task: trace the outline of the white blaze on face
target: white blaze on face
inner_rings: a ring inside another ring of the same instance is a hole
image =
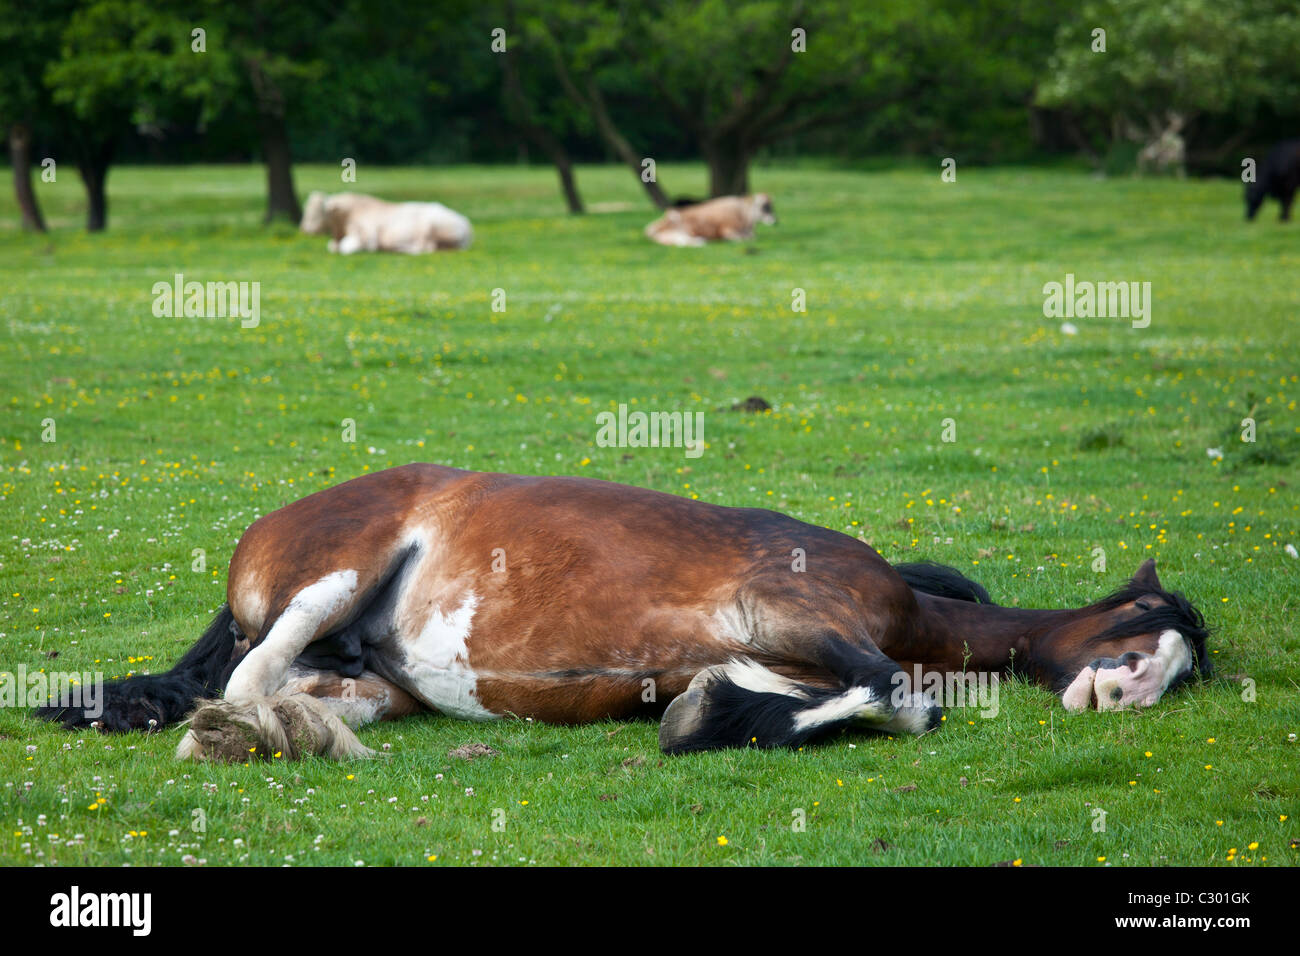
[[[1173,681],[1191,669],[1193,661],[1187,642],[1179,632],[1170,629],[1160,635],[1156,652],[1150,655],[1140,653],[1132,663],[1117,664],[1108,662],[1097,668],[1085,667],[1061,696],[1067,711],[1088,710],[1095,695],[1098,711],[1117,710],[1132,706],[1145,707],[1156,703]]]
[[[443,713],[465,719],[492,719],[499,716],[486,709],[476,698],[477,676],[468,663],[468,641],[479,600],[474,591],[467,591],[457,606],[431,609],[416,641],[406,647],[406,668],[408,689],[425,703]]]

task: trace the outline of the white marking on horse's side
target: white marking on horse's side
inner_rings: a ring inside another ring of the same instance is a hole
[[[477,676],[468,663],[468,641],[479,599],[475,592],[467,591],[459,604],[448,614],[438,607],[431,610],[417,639],[405,647],[406,655],[405,669],[407,689],[426,704],[445,714],[465,719],[494,719],[500,716],[486,709],[476,698]]]
[[[329,574],[298,592],[274,623],[262,642],[252,649],[237,666],[228,684],[225,697],[229,700],[249,700],[273,694],[283,686],[292,663],[319,634],[322,628],[346,607],[355,594],[358,577],[355,570],[347,569]]]

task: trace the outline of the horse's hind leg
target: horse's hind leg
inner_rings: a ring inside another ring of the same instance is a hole
[[[270,695],[283,686],[291,664],[314,641],[325,634],[352,611],[357,592],[357,573],[351,570],[340,570],[325,576],[295,594],[236,668],[228,682],[225,695],[227,699],[242,700]]]
[[[349,569],[331,573],[298,591],[264,630],[264,635],[239,663],[228,682],[224,700],[202,701],[191,719],[191,728],[177,749],[177,758],[211,758],[227,760],[248,760],[251,756],[299,756],[308,753],[325,753],[336,758],[370,754],[343,722],[309,693],[283,693],[293,661],[311,644],[353,612],[357,593],[357,573]]]

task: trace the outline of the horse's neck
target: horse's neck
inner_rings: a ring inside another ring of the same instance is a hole
[[[948,671],[958,670],[1004,672],[1011,667],[1032,668],[1039,639],[1047,632],[1080,612],[1073,610],[1050,610],[1010,608],[945,598],[917,592],[916,597],[921,609],[921,618],[916,635],[916,653],[899,655],[911,661],[939,666]]]

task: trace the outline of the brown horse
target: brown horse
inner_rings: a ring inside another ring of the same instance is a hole
[[[134,678],[105,687],[102,730],[159,727],[181,719],[199,702],[177,756],[248,760],[249,754],[369,754],[348,727],[430,710],[462,718],[530,717],[545,722],[573,723],[641,715],[661,716],[660,745],[669,753],[743,746],[793,746],[850,725],[920,734],[938,726],[941,708],[910,686],[908,673],[1020,672],[1056,691],[1069,709],[1149,706],[1174,685],[1208,671],[1204,620],[1181,595],[1163,590],[1150,560],[1121,591],[1078,610],[1028,610],[995,606],[981,586],[937,564],[892,567],[867,544],[768,510],[730,508],[594,479],[477,473],[429,464],[414,464],[364,476],[302,499],[257,520],[239,541],[230,566],[227,603],[197,645],[169,673]],[[85,712],[46,708],[40,714],[76,727],[92,723]]]

